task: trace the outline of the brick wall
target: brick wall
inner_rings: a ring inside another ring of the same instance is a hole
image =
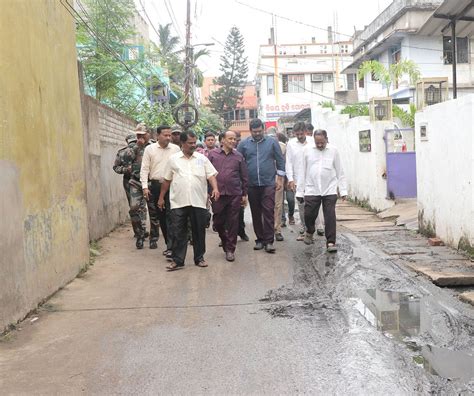
[[[125,137],[134,131],[137,122],[102,104],[90,96],[82,95],[82,107],[84,138],[86,171],[87,200],[89,232],[91,240],[99,239],[111,231],[118,225],[128,220],[128,205],[122,183],[122,176],[115,173],[112,168],[117,151],[126,146]]]
[[[136,122],[113,109],[110,108],[100,103],[89,97],[89,98],[95,102],[98,108],[99,122],[99,127],[98,131],[101,141],[101,142],[113,145],[117,145],[123,147],[123,144],[125,136],[135,129]]]

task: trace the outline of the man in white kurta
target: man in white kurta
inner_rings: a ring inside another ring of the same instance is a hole
[[[180,134],[182,151],[171,156],[166,169],[158,203],[160,208],[164,207],[165,195],[171,185],[170,194],[171,220],[174,233],[172,252],[172,263],[167,267],[168,271],[173,271],[184,267],[188,241],[187,237],[188,221],[190,221],[192,233],[195,266],[207,267],[204,257],[205,251],[205,231],[207,219],[208,181],[211,187],[211,200],[219,200],[219,194],[216,177],[217,172],[206,156],[196,152],[196,136],[191,130]]]
[[[301,236],[296,239],[299,240],[303,240],[303,235],[305,231],[304,210],[304,153],[307,148],[314,147],[314,141],[312,135],[312,127],[308,130],[308,125],[304,122],[297,122],[294,126],[293,130],[294,138],[290,139],[287,145],[286,162],[287,177],[289,183],[288,187],[290,190],[295,191],[295,196],[297,201],[301,224],[300,231]],[[322,211],[321,209],[316,221],[316,227],[318,234],[323,235],[324,233],[324,220]],[[310,136],[306,136],[309,131]]]
[[[304,151],[304,196],[305,206],[304,210],[305,216],[306,232],[304,242],[310,245],[313,241],[313,235],[315,231],[315,223],[321,204],[322,206],[325,219],[325,232],[328,252],[336,252],[336,214],[335,209],[338,196],[338,189],[342,200],[345,200],[347,195],[347,185],[339,154],[335,147],[327,145],[327,140],[325,131],[317,130],[313,133],[315,146]]]

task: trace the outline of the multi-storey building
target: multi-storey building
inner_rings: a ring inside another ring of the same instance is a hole
[[[352,63],[351,53],[353,49],[352,41],[334,41],[331,27],[328,27],[328,42],[318,43],[314,38],[308,43],[278,44],[271,37],[268,44],[260,46],[257,74],[257,89],[259,101],[259,113],[262,119],[266,121],[267,125],[275,125],[279,118],[293,116],[303,109],[309,108],[312,102],[319,102],[330,101],[336,104],[342,103],[353,102],[356,98],[355,76],[342,74],[342,70]]]
[[[357,33],[354,38],[353,62],[345,68],[344,72],[353,75],[357,72],[361,64],[367,60],[377,60],[387,67],[404,59],[411,60],[417,64],[422,78],[446,78],[452,89],[452,75],[453,49],[451,31],[447,30],[443,33],[429,29],[429,21],[443,0],[395,0],[363,30]],[[456,38],[458,82],[458,89],[460,94],[474,92],[474,74],[471,64],[474,59],[471,50],[473,41],[467,37],[460,36]],[[357,83],[359,100],[366,103],[371,97],[386,96],[386,87],[376,80],[373,75],[367,74]],[[415,87],[411,85],[408,76],[404,76],[399,80],[392,83],[390,89],[390,95],[396,102],[405,103],[414,102]]]
[[[239,100],[235,108],[227,111],[220,115],[223,118],[226,125],[230,130],[241,132],[242,136],[249,134],[249,121],[258,116],[257,105],[257,100],[256,87],[254,83],[248,83],[244,88],[241,100]],[[209,96],[220,87],[214,83],[215,77],[205,77],[200,92],[201,104],[205,106],[209,106]]]

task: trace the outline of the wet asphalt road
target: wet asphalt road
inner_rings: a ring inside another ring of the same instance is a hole
[[[366,238],[339,227],[339,252],[333,256],[325,252],[322,237],[311,247],[295,241],[297,227],[284,229],[285,241],[277,244],[278,251],[275,255],[252,251],[252,243],[239,242],[236,263],[225,263],[215,233],[209,232],[207,259],[211,267],[202,269],[189,265],[182,271],[167,274],[163,269],[166,264],[159,251],[134,249],[129,228],[123,227],[102,241],[102,254],[88,273],[70,284],[47,303],[33,323],[28,319],[14,332],[0,341],[0,394],[342,394],[346,395],[377,394],[467,394],[474,393],[474,349],[473,336],[474,322],[472,308],[459,302],[451,290],[439,288],[395,263]],[[391,239],[410,238],[409,234],[384,233],[380,238]]]

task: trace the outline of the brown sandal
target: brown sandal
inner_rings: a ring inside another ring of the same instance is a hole
[[[204,267],[208,267],[207,263],[203,260],[197,263],[195,263],[196,266],[204,268]]]
[[[170,272],[182,269],[184,268],[184,265],[179,265],[175,262],[173,261],[167,266],[166,267],[167,271]]]

